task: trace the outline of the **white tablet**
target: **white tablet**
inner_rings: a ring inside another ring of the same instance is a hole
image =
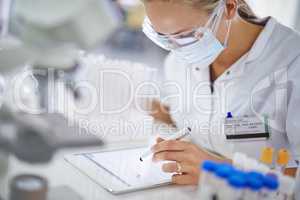
[[[140,156],[147,148],[136,148],[132,149],[127,149],[111,151],[87,152],[65,156],[65,160],[108,191],[114,194],[120,194],[153,188],[170,184],[172,175],[173,174],[165,173],[161,170],[162,163],[153,163],[151,159],[142,162],[139,160]]]

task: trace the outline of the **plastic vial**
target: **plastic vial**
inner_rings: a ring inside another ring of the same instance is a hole
[[[271,200],[275,199],[277,195],[277,191],[279,187],[279,182],[277,178],[273,176],[269,175],[266,175],[263,179],[263,183],[264,187],[260,195],[260,199],[263,200]]]
[[[285,149],[280,149],[278,152],[276,163],[277,164],[276,167],[277,170],[282,172],[283,174],[285,170],[285,169],[288,164],[290,159],[290,155],[288,151]]]
[[[274,149],[270,147],[267,147],[263,148],[260,159],[261,162],[267,165],[271,168],[273,168],[273,159]]]
[[[226,188],[226,195],[222,198],[225,200],[241,200],[243,196],[243,193],[246,187],[247,182],[246,181],[245,175],[242,173],[234,173],[234,175],[230,176],[227,180],[229,186],[230,187]]]
[[[201,168],[201,176],[199,182],[199,191],[199,199],[208,200],[215,198],[217,198],[216,195],[216,190],[213,179],[214,180],[215,179],[214,174],[214,173],[218,166],[218,164],[214,162],[210,161],[204,161],[200,168]]]
[[[295,199],[300,199],[300,168],[298,167],[296,179],[295,188]]]
[[[246,190],[244,198],[246,199],[253,200],[259,199],[260,193],[258,193],[262,190],[263,186],[263,180],[262,180],[260,175],[252,173],[248,173],[246,176],[247,187],[248,189]]]
[[[216,170],[215,169],[215,174],[216,178],[213,180],[215,180],[215,184],[217,189],[216,192],[218,196],[219,197],[223,197],[226,193],[226,188],[228,188],[227,179],[228,177],[232,176],[235,171],[233,167],[231,165],[227,164],[220,164]]]
[[[204,161],[201,168],[202,172],[201,170],[201,177],[200,181],[201,185],[203,183],[211,184],[212,179],[214,175],[213,175],[215,171],[218,167],[218,164],[214,162],[210,161]]]

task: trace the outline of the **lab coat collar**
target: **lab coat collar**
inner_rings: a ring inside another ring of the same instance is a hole
[[[254,43],[254,44],[248,53],[247,53],[238,60],[217,79],[216,82],[229,80],[243,76],[244,73],[246,69],[247,64],[248,64],[257,59],[261,56],[268,43],[275,28],[277,23],[276,19],[272,18],[273,17],[269,17],[261,20],[263,21],[261,22],[266,22],[266,24],[264,28]],[[210,77],[210,75],[209,68],[205,69],[202,69],[195,73],[197,78],[203,78],[200,80],[205,80],[205,77]]]
[[[269,42],[269,41],[271,38],[271,36],[278,22],[272,17],[269,17],[264,19],[264,20],[268,20],[267,21],[266,25],[258,37],[250,51],[246,61],[247,64],[255,60],[260,56],[262,55],[262,53],[266,47]]]
[[[269,17],[261,20],[263,21],[261,22],[266,22],[266,24],[264,28],[254,43],[254,44],[250,50],[235,63],[218,78],[217,81],[232,80],[230,79],[241,77],[245,73],[247,65],[248,64],[257,59],[261,56],[266,47],[269,42],[269,41],[277,23],[276,19],[272,18],[273,17]]]
[[[248,55],[249,57],[249,53],[247,53],[244,55],[238,60],[229,68],[216,80],[216,82],[223,81],[225,81],[235,79],[240,77],[243,76],[245,69],[245,63],[247,60]]]

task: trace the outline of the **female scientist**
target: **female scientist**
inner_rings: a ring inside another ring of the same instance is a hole
[[[154,153],[153,159],[157,161],[176,161],[171,163],[163,165],[163,170],[170,173],[179,172],[172,180],[175,184],[197,184],[200,175],[199,166],[203,160],[231,161],[235,152],[241,152],[259,160],[263,147],[272,147],[275,151],[282,148],[288,149],[292,154],[286,172],[291,174],[295,173],[300,157],[300,38],[298,33],[284,26],[271,17],[260,19],[255,16],[244,0],[144,0],[147,16],[143,25],[143,30],[147,37],[156,44],[171,52],[166,60],[165,67],[166,84],[164,84],[165,97],[154,103],[153,115],[156,119],[175,124],[178,129],[191,128],[191,142],[179,140],[167,141],[160,139],[152,149]],[[207,153],[214,152],[219,154]]]

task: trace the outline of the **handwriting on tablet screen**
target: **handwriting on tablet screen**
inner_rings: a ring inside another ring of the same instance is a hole
[[[139,148],[137,149],[132,149],[120,151],[104,152],[94,153],[85,155],[89,157],[88,158],[92,160],[100,166],[108,171],[129,185],[134,186],[141,185],[148,185],[155,184],[164,183],[171,180],[172,174],[164,173],[161,169],[163,163],[155,163],[150,159],[143,161],[145,162],[140,162],[139,159],[140,154],[146,150],[146,148]]]

